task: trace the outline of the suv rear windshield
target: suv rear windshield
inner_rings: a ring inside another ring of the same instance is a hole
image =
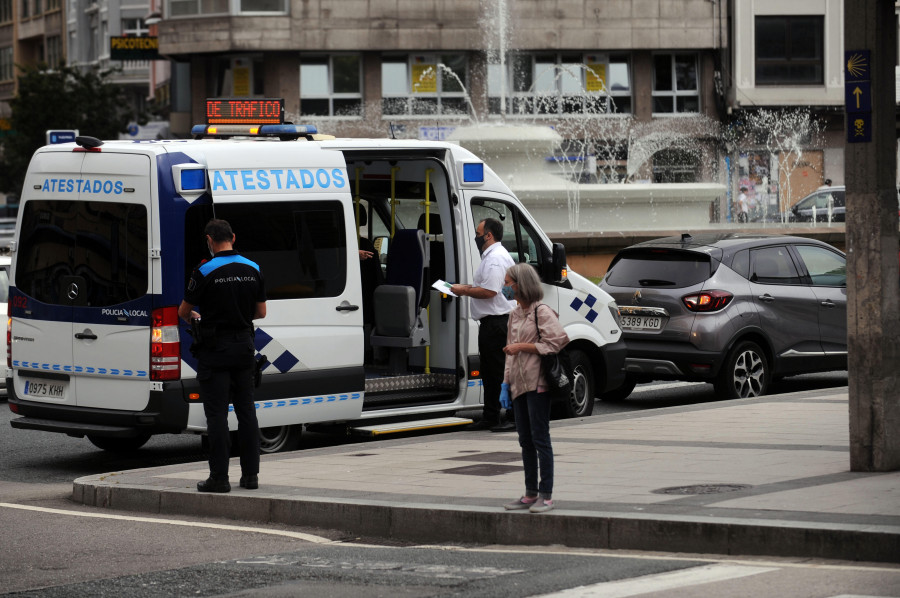
[[[606,276],[606,282],[612,286],[627,287],[649,287],[680,288],[695,285],[709,278],[711,274],[711,259],[707,254],[661,249],[644,249],[636,251],[631,251],[621,254]]]
[[[145,296],[148,289],[148,232],[147,211],[144,205],[99,201],[33,200],[24,205],[15,281],[18,289],[36,300],[49,304],[103,307],[122,303]],[[67,293],[74,283],[79,290],[72,299]]]

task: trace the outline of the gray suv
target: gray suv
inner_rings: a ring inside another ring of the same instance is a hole
[[[822,241],[790,236],[737,234],[683,235],[640,243],[618,252],[600,286],[618,303],[621,327],[627,344],[626,386],[603,396],[606,401],[626,398],[636,383],[660,379],[712,382],[722,397],[735,398],[763,395],[773,377],[847,368],[846,303],[846,255]]]

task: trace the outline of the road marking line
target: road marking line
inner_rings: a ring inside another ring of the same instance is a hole
[[[823,562],[770,561],[748,556],[745,561],[734,557],[718,558],[705,554],[695,556],[667,555],[654,554],[623,550],[603,549],[552,549],[545,547],[533,547],[517,548],[498,546],[470,547],[443,545],[417,544],[409,548],[465,552],[481,552],[523,554],[531,554],[539,549],[540,554],[603,558],[657,560],[729,564],[743,566],[749,563],[756,566],[764,566],[782,569],[786,568],[849,571],[894,572],[892,565],[879,566],[834,564]]]
[[[735,579],[777,570],[779,568],[723,565],[716,564],[696,567],[680,571],[670,572],[624,580],[594,584],[589,586],[581,586],[541,596],[540,598],[624,598],[648,593]]]
[[[342,542],[314,535],[283,530],[278,530],[245,526],[240,526],[166,519],[83,512],[8,503],[0,503],[0,507],[64,515],[148,523],[157,523],[193,527],[274,535],[297,539],[319,544],[342,544]]]

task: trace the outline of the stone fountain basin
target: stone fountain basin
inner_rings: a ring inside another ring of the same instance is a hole
[[[554,154],[563,139],[556,131],[546,126],[503,124],[458,127],[449,139],[477,154],[500,177],[519,198],[547,233],[582,232],[615,232],[624,230],[695,229],[709,227],[711,203],[726,192],[725,185],[714,183],[661,184],[657,183],[581,184],[562,177],[558,166],[547,162],[546,158]]]

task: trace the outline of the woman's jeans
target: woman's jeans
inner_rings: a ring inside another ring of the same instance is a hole
[[[545,499],[551,499],[553,487],[553,455],[549,430],[549,424],[552,398],[548,394],[531,391],[518,396],[513,402],[516,424],[524,467],[526,495],[531,496],[539,495]],[[540,470],[540,484],[538,480],[538,470]]]

